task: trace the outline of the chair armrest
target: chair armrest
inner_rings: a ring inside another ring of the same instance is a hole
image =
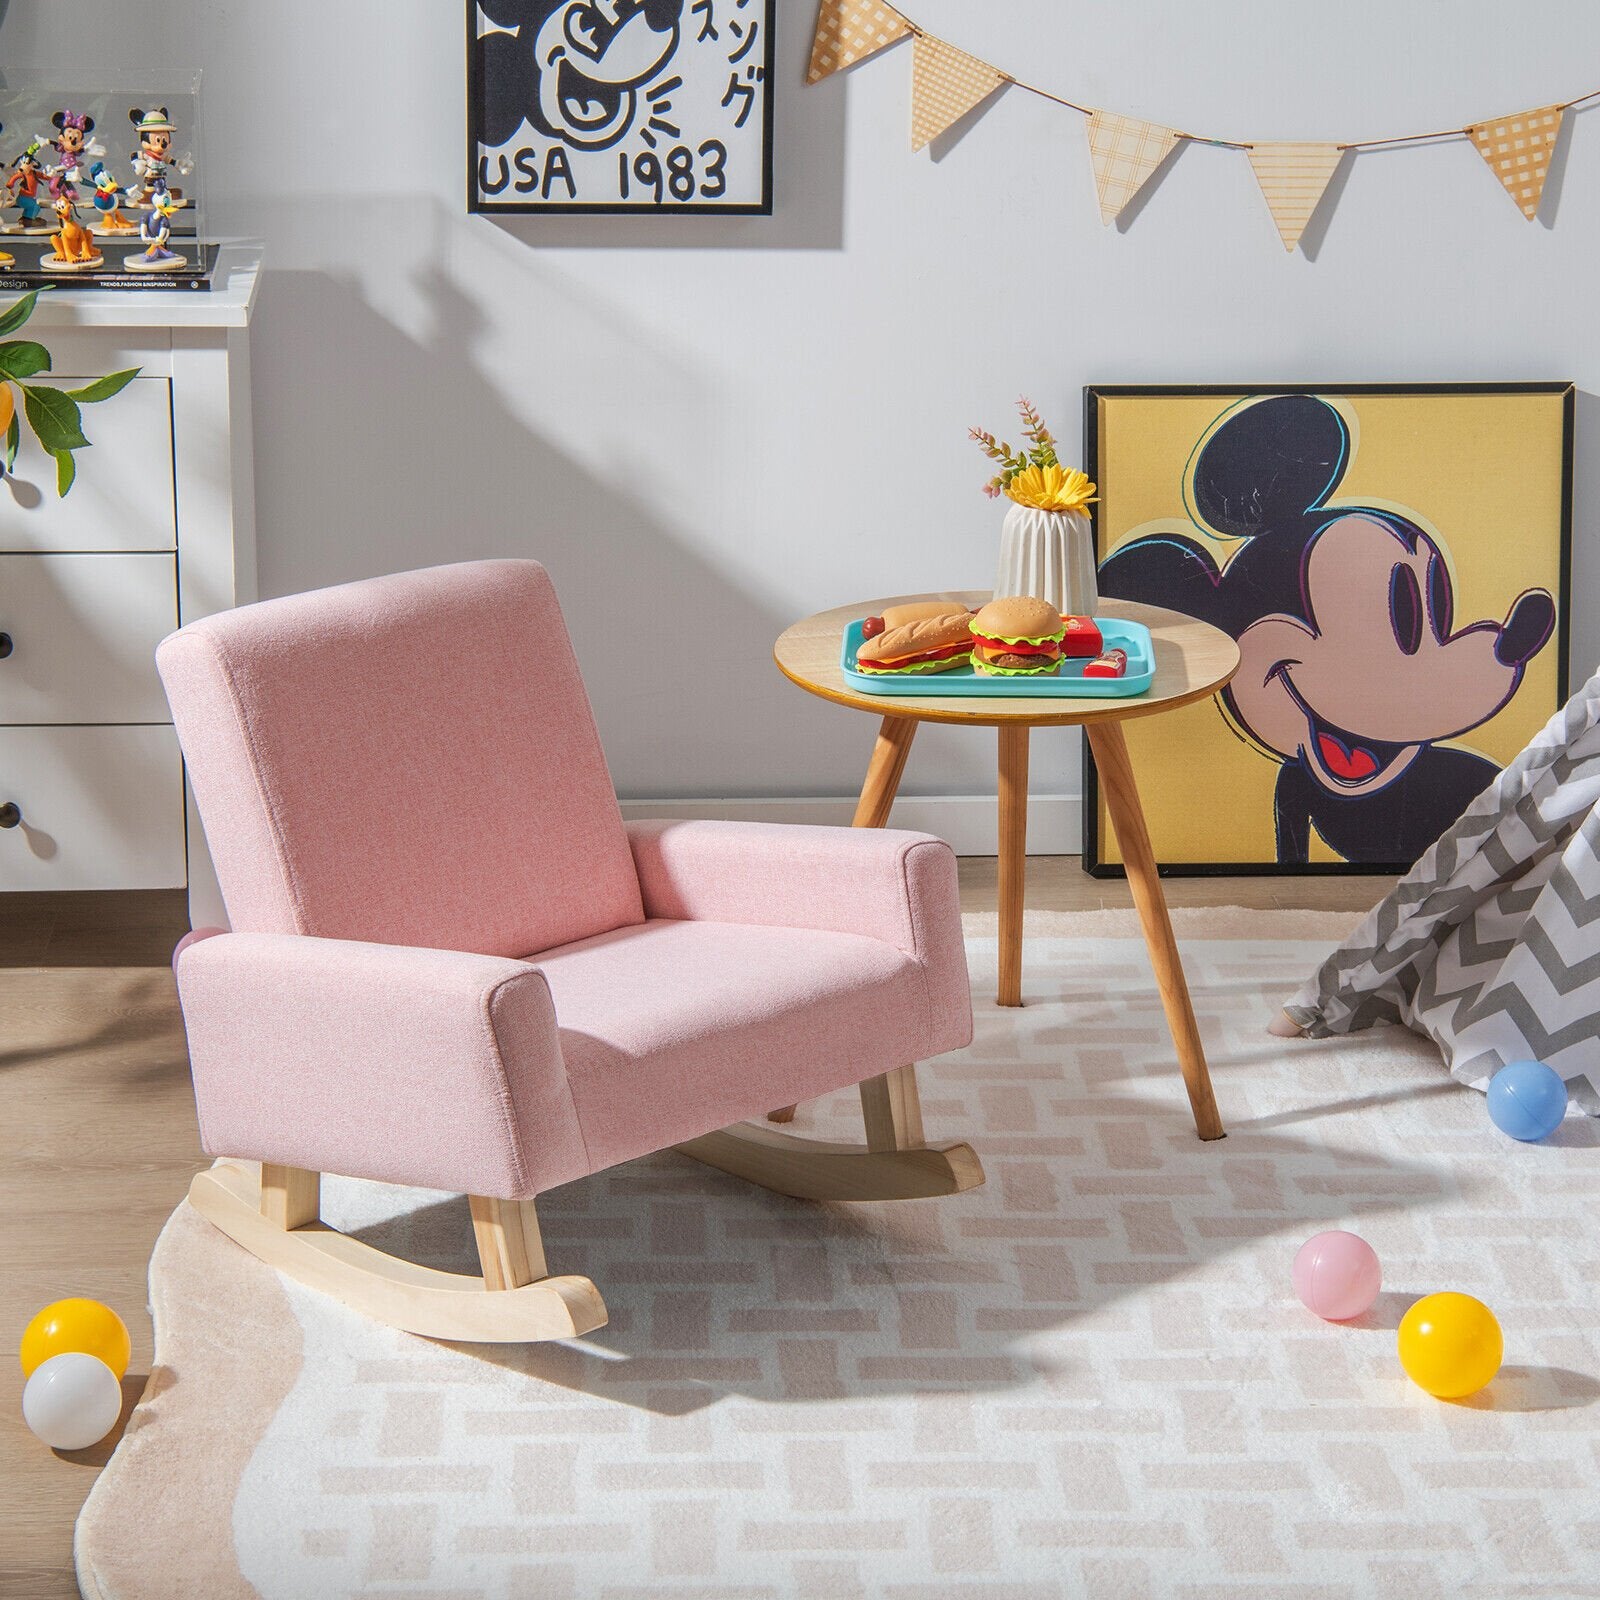
[[[942,1050],[962,1047],[971,1038],[971,1007],[954,852],[947,843],[932,836],[902,831],[737,822],[656,820],[627,824],[647,917],[804,928],[867,936],[895,946],[922,964],[928,977],[932,1025]]]
[[[541,972],[525,962],[447,951],[278,934],[230,933],[201,940],[182,950],[175,963],[193,1070],[203,1146],[208,1152],[390,1182],[504,1198],[523,1198],[587,1173],[588,1162],[564,1066],[551,996]]]

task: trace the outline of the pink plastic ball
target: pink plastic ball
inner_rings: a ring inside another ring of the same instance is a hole
[[[1382,1285],[1381,1263],[1372,1247],[1357,1235],[1335,1229],[1313,1236],[1300,1248],[1293,1263],[1292,1278],[1297,1296],[1308,1309],[1325,1320],[1344,1321],[1360,1316],[1373,1307]]]
[[[175,946],[172,957],[172,969],[176,972],[179,960],[186,949],[200,941],[226,933],[228,930],[216,927],[202,927],[185,934]]]

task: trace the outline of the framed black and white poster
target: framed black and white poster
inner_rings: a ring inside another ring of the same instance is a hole
[[[763,215],[771,212],[773,36],[776,0],[468,0],[468,210],[483,213],[655,213],[680,211]]]

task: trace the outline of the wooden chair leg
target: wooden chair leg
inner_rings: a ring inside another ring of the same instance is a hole
[[[509,1201],[470,1195],[469,1200],[474,1232],[486,1290],[496,1291],[519,1288],[549,1277],[533,1200]]]
[[[263,1163],[261,1170],[259,1211],[261,1216],[275,1227],[287,1231],[307,1226],[318,1221],[320,1214],[320,1174],[315,1171],[273,1164]]]
[[[265,1164],[258,1175],[254,1166],[226,1160],[194,1176],[188,1202],[201,1215],[258,1258],[296,1280],[390,1326],[436,1339],[491,1343],[570,1339],[605,1325],[605,1304],[592,1282],[582,1276],[548,1276],[532,1202],[470,1198],[483,1276],[440,1271],[396,1258],[357,1237],[332,1229],[317,1218],[319,1173]]]
[[[869,1152],[906,1150],[923,1146],[925,1142],[915,1064],[902,1067],[876,1078],[863,1081],[859,1086]]]
[[[824,1201],[874,1201],[939,1197],[964,1192],[985,1182],[981,1163],[967,1143],[928,1145],[925,1140],[914,1066],[905,1066],[859,1085],[868,1142],[863,1146],[799,1138],[756,1123],[740,1124],[677,1146],[677,1150],[719,1170],[793,1198]]]

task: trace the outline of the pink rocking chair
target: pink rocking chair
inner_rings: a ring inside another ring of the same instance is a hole
[[[783,1194],[814,1200],[902,1199],[956,1194],[984,1181],[970,1146],[924,1142],[913,1063],[968,1044],[972,1026],[953,852],[938,839],[901,832],[710,822],[623,824],[551,581],[536,562],[492,560],[377,579],[213,615],[169,637],[157,655],[233,930],[189,943],[176,962],[204,1149],[226,1159],[192,1181],[193,1207],[255,1255],[391,1325],[434,1337],[497,1342],[573,1337],[604,1324],[605,1306],[589,1279],[547,1275],[532,1198],[548,1189],[667,1147]],[[322,1171],[469,1194],[482,1277],[439,1272],[396,1259],[318,1221]],[[801,1139],[745,1118],[859,1083],[867,1135],[862,1147]]]

